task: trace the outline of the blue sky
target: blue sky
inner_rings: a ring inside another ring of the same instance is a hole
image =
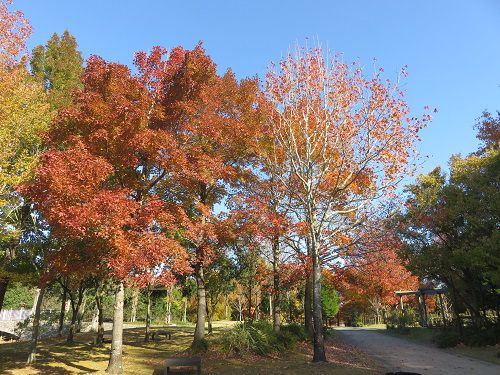
[[[28,47],[43,43],[55,32],[61,33],[67,28],[76,38],[85,57],[96,54],[113,61],[130,64],[135,50],[149,50],[152,45],[161,45],[168,48],[180,45],[191,49],[200,39],[222,72],[230,66],[239,77],[262,75],[271,61],[275,61],[296,42],[303,43],[306,38],[316,38],[335,52],[343,52],[347,60],[358,59],[370,69],[375,57],[379,66],[384,68],[388,78],[395,78],[401,67],[408,64],[409,76],[405,82],[408,102],[413,114],[421,113],[425,105],[439,110],[429,128],[423,131],[419,151],[429,157],[421,171],[427,171],[437,165],[445,166],[451,154],[458,153],[466,154],[478,148],[473,125],[484,109],[500,110],[500,0],[421,0],[281,1],[273,0],[236,1],[191,1],[71,0],[16,0],[14,6],[25,12],[35,31]]]

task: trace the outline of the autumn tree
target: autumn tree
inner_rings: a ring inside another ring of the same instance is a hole
[[[25,68],[26,56],[26,40],[31,33],[31,27],[21,12],[9,10],[12,1],[0,1],[0,143],[2,147],[0,151],[0,296],[0,310],[9,281],[19,276],[19,267],[31,262],[23,262],[21,255],[31,253],[27,251],[19,251],[24,247],[26,228],[34,229],[34,220],[29,207],[18,192],[16,187],[31,177],[42,142],[41,133],[48,128],[50,115],[44,92]]]
[[[272,280],[271,303],[273,327],[276,332],[280,331],[281,321],[281,280],[283,257],[283,236],[290,232],[291,221],[287,214],[287,209],[283,202],[287,196],[271,170],[268,166],[272,168],[272,164],[267,162],[267,157],[273,157],[272,150],[266,150],[264,144],[260,141],[259,164],[261,166],[260,177],[247,182],[243,193],[235,197],[230,201],[230,205],[233,217],[239,223],[238,236],[243,240],[245,236],[250,239],[261,244],[259,251],[270,262],[272,269]]]
[[[328,274],[328,279],[339,288],[343,294],[345,303],[352,303],[362,306],[369,306],[375,314],[377,323],[381,322],[382,313],[386,306],[397,304],[398,299],[394,292],[398,290],[416,290],[419,286],[419,279],[411,274],[406,268],[407,264],[399,257],[400,253],[403,249],[403,244],[392,229],[376,223],[365,225],[365,234],[353,248],[341,268],[335,267],[332,272]],[[381,224],[385,221],[380,219]]]
[[[340,250],[351,229],[364,220],[370,206],[379,198],[391,192],[400,178],[408,172],[417,132],[429,118],[425,116],[422,121],[408,117],[409,112],[402,93],[397,87],[382,79],[380,71],[370,78],[365,78],[362,68],[355,64],[344,63],[327,52],[327,57],[321,49],[296,48],[295,53],[286,54],[277,67],[272,65],[266,77],[266,96],[275,108],[268,122],[274,141],[286,157],[284,175],[291,171],[295,182],[292,194],[294,204],[300,208],[307,231],[308,252],[312,261],[314,344],[313,361],[326,361],[322,331],[321,280],[323,257]],[[282,183],[289,187],[287,180]]]
[[[171,75],[171,79],[165,82],[159,105],[163,117],[155,126],[171,133],[176,143],[185,156],[180,162],[182,164],[177,172],[160,182],[158,190],[163,201],[181,204],[182,210],[178,216],[179,227],[183,228],[182,240],[189,253],[197,284],[197,318],[193,345],[200,343],[204,338],[206,314],[206,296],[204,271],[217,250],[219,232],[222,228],[220,221],[214,213],[214,206],[219,203],[250,174],[250,162],[255,152],[252,142],[258,129],[259,113],[257,105],[258,84],[256,79],[237,80],[229,69],[223,76],[217,75],[216,66],[199,44],[193,51],[179,51],[175,69]]]
[[[155,194],[158,182],[175,168],[177,157],[176,143],[170,133],[157,127],[158,113],[156,109],[160,96],[156,78],[140,59],[136,60],[139,72],[134,76],[126,66],[107,62],[93,55],[88,61],[84,72],[83,89],[75,98],[72,106],[60,111],[47,137],[50,147],[43,156],[35,178],[28,189],[37,207],[53,228],[55,238],[68,239],[80,245],[74,249],[100,261],[95,267],[105,267],[116,283],[112,348],[108,369],[108,373],[122,373],[122,342],[124,282],[132,278],[134,285],[144,285],[161,275],[164,283],[173,281],[173,272],[185,272],[189,269],[184,250],[173,237],[175,232],[173,207],[165,204]],[[154,61],[156,72],[167,74],[171,65],[176,64],[170,59],[164,60],[166,51],[156,47],[149,56],[150,61]]]

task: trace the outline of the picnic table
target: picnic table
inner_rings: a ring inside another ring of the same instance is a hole
[[[14,334],[7,332],[4,331],[0,331],[0,336],[3,340],[7,341],[12,340],[18,341],[20,338],[20,337]]]
[[[167,375],[172,374],[171,369],[177,367],[186,367],[191,368],[193,372],[195,370],[198,375],[201,375],[201,357],[172,357],[166,359],[165,364],[165,370],[164,374]]]
[[[151,339],[154,340],[156,336],[157,340],[158,338],[159,340],[160,336],[164,336],[166,338],[171,339],[172,333],[171,331],[163,330],[156,330],[151,332]]]

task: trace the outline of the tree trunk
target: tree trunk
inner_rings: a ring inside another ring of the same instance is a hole
[[[255,295],[255,320],[259,320],[260,319],[259,308],[260,305],[259,300],[259,290],[260,289],[256,288]]]
[[[243,321],[243,307],[241,294],[238,298],[239,314],[239,320],[240,322]]]
[[[83,317],[85,312],[86,302],[86,298],[84,294],[82,302],[79,307],[77,314],[77,319],[75,331],[77,333],[81,332]]]
[[[229,319],[229,296],[227,293],[225,296],[225,320],[228,321]]]
[[[270,300],[270,312],[272,306],[273,326],[275,332],[279,332],[281,326],[280,313],[281,315],[280,306],[280,257],[279,240],[276,236],[273,241],[273,279],[273,292],[272,299],[274,303],[273,307]]]
[[[74,341],[74,335],[76,326],[77,314],[77,309],[74,308],[74,305],[72,301],[72,313],[70,325],[66,342],[69,343],[73,343]]]
[[[171,302],[172,296],[172,288],[169,288],[169,289],[167,292],[166,314],[165,317],[165,323],[169,325],[169,323],[170,325],[172,320],[171,316],[171,312],[172,300]]]
[[[123,372],[122,358],[123,318],[124,294],[124,284],[121,282],[118,287],[115,294],[115,299],[113,319],[112,342],[109,363],[106,372],[112,374],[122,374]]]
[[[58,331],[58,337],[62,337],[62,333],[64,326],[65,309],[66,305],[66,298],[67,292],[65,288],[63,288],[63,293],[61,302],[61,306],[59,318]]]
[[[132,295],[131,314],[130,318],[130,322],[136,322],[137,308],[139,296],[140,291],[139,288],[134,288],[133,294]]]
[[[151,321],[151,291],[149,287],[148,287],[146,292],[147,294],[147,305],[146,318],[145,337],[145,341],[148,342],[149,340]]]
[[[71,298],[71,305],[72,312],[71,323],[69,329],[67,340],[66,339],[67,343],[73,343],[74,341],[74,333],[76,332],[77,328],[77,323],[78,315],[80,311],[80,307],[82,303],[83,297],[83,292],[81,288],[79,288],[78,292],[78,296],[76,302],[75,302],[74,298]],[[71,293],[70,296],[71,297]]]
[[[103,310],[103,306],[102,295],[100,290],[98,287],[98,289],[95,296],[96,304],[98,312],[98,322],[97,329],[96,344],[99,345],[103,344],[104,338],[104,331]]]
[[[252,287],[251,282],[248,287],[248,299],[247,297],[248,303],[247,310],[248,320],[252,320]]]
[[[312,278],[310,274],[306,278],[305,292],[304,297],[304,325],[309,337],[313,338],[313,333],[314,331],[313,326],[312,303]]]
[[[27,361],[27,364],[32,364],[36,362],[36,353],[39,333],[40,319],[41,308],[44,294],[45,292],[45,286],[39,289],[38,289],[37,293],[38,297],[36,301],[33,322],[33,326],[32,337],[30,345],[29,353]]]
[[[313,344],[314,349],[313,358],[313,362],[326,362],[326,356],[324,343],[323,328],[322,306],[321,295],[321,265],[317,240],[316,216],[312,208],[310,208],[311,215],[310,230],[311,254],[313,263],[312,278],[313,312],[313,325],[314,329]]]
[[[272,322],[273,320],[273,303],[272,294],[271,292],[268,296],[269,312],[269,317]]]
[[[0,278],[0,310],[2,310],[5,294],[8,286],[9,280],[10,279],[6,279],[2,278],[1,280]]]
[[[197,318],[195,330],[194,335],[193,345],[203,340],[205,333],[205,325],[207,305],[206,304],[206,294],[204,276],[202,265],[198,264],[195,268],[195,274],[197,285],[197,297],[198,301],[197,312]]]
[[[207,316],[208,330],[208,334],[211,334],[213,330],[212,327],[212,309],[209,308],[209,303],[207,303]]]
[[[186,323],[187,321],[187,300],[186,296],[183,300],[183,322]]]

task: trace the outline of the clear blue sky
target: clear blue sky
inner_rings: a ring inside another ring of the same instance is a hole
[[[297,41],[303,43],[307,37],[316,38],[335,52],[344,52],[347,60],[358,59],[370,68],[374,57],[390,78],[395,78],[401,66],[408,65],[410,75],[406,81],[407,100],[414,114],[420,114],[425,105],[439,109],[431,126],[422,133],[421,153],[429,156],[422,171],[430,170],[435,165],[445,166],[451,154],[458,153],[466,154],[478,148],[473,125],[484,109],[500,110],[500,0],[376,0],[284,1],[272,0],[236,1],[191,1],[71,0],[16,0],[14,6],[25,13],[33,25],[34,33],[29,42],[30,47],[43,43],[55,32],[61,33],[67,28],[76,38],[85,57],[96,54],[113,61],[130,64],[135,50],[149,50],[152,45],[161,45],[168,48],[180,45],[191,49],[200,39],[222,72],[230,66],[239,77],[258,74],[262,76],[269,62],[278,60],[281,54]]]

